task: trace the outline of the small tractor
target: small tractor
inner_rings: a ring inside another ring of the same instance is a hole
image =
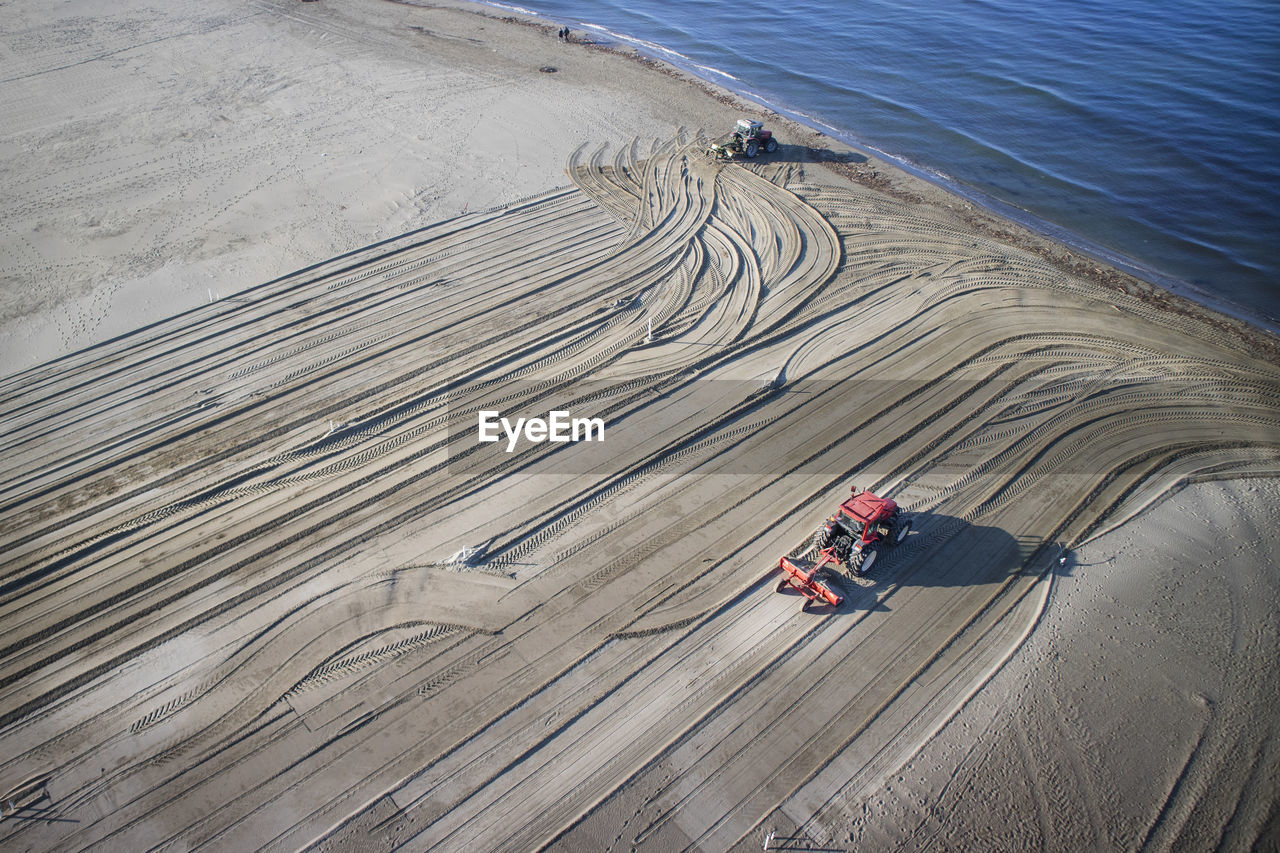
[[[739,119],[733,131],[719,142],[708,146],[707,153],[718,160],[732,160],[735,156],[756,157],[762,150],[770,154],[777,150],[778,144],[770,131],[764,130],[761,122],[748,119]]]
[[[782,557],[779,564],[784,576],[777,584],[776,591],[781,592],[789,586],[801,593],[806,599],[801,609],[807,611],[813,602],[822,600],[837,608],[844,599],[833,589],[834,567],[845,564],[851,577],[862,576],[873,565],[881,548],[897,545],[907,537],[912,525],[910,518],[903,517],[896,502],[867,491],[860,491],[854,485],[851,495],[815,534],[807,557]]]
[[[859,491],[855,485],[851,490],[851,495],[814,535],[812,550],[820,552],[830,550],[837,563],[844,563],[851,577],[861,576],[869,570],[878,557],[881,548],[895,546],[906,538],[912,526],[911,518],[902,516],[896,501],[878,496],[868,491]]]

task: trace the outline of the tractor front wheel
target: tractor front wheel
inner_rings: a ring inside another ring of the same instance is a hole
[[[778,145],[777,140],[771,138],[766,142],[765,149],[767,153],[772,153],[776,152]]]
[[[909,533],[912,527],[912,519],[896,520],[891,533],[891,544],[895,546],[902,543]]]

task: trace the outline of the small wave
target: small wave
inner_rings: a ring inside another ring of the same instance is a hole
[[[840,129],[808,113],[794,109],[786,108],[784,114],[803,119],[803,122],[816,129],[820,129],[825,130],[833,134],[840,134],[845,132]],[[774,110],[780,112],[784,112],[782,108]]]
[[[622,34],[597,24],[583,22],[582,26],[603,33],[616,40],[681,59],[693,65],[693,60],[683,54],[654,42]]]
[[[638,47],[650,52],[673,58],[678,65],[716,75],[737,82],[739,78],[728,72],[713,66],[701,64],[684,54],[658,43],[626,35],[597,24],[583,22],[581,26],[601,33],[614,40]]]
[[[739,78],[734,75],[717,68],[710,66],[692,63],[693,67],[699,70],[715,74],[725,78],[733,80],[737,82],[741,82]]]
[[[535,17],[543,17],[538,13],[529,9],[520,6],[498,2],[495,0],[486,0],[485,5]]]

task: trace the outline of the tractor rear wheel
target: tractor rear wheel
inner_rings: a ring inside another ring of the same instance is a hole
[[[766,142],[765,149],[767,153],[772,153],[776,152],[778,145],[777,140],[771,138]]]
[[[759,152],[759,146],[758,141],[753,139],[748,142],[746,146],[745,153],[746,157],[751,158],[756,157]]]
[[[851,555],[848,562],[851,577],[859,577],[865,575],[871,568],[878,556],[878,549],[874,544],[865,546],[862,550]]]
[[[811,551],[816,554],[831,545],[831,535],[826,525],[818,527],[813,536],[812,541]]]

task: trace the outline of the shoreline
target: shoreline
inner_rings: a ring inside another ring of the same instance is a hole
[[[731,89],[630,45],[580,41],[564,45],[624,59],[700,92],[736,114],[751,113],[780,128],[783,140],[793,140],[808,149],[809,156],[829,169],[861,185],[957,212],[970,225],[986,236],[1030,250],[1063,271],[1087,279],[1117,294],[1139,295],[1153,307],[1186,316],[1202,314],[1220,328],[1230,328],[1243,343],[1280,361],[1280,335],[1259,317],[1222,300],[1215,300],[1184,282],[1153,280],[1090,253],[1086,248],[1072,246],[1051,232],[1047,233],[971,198],[935,176],[892,158],[888,159],[771,109]],[[449,9],[475,17],[532,29],[553,42],[554,20],[477,0],[453,0],[423,4],[408,0],[384,0],[407,9]],[[14,326],[8,350],[0,348],[0,372],[6,376],[128,333],[138,326],[114,322],[108,335],[18,364],[10,364],[10,353],[20,337],[49,336],[49,332]],[[327,259],[323,249],[299,256],[300,263],[274,263],[270,269],[245,264],[247,272],[229,291],[218,290],[224,297],[271,280],[283,278]],[[152,262],[149,268],[159,273],[171,266],[183,267],[184,289],[204,295],[206,282],[216,288],[221,277],[210,261],[197,255],[192,258],[162,257],[160,266]],[[396,228],[384,217],[362,239],[332,244],[339,251],[354,251],[398,236],[412,229]],[[68,327],[78,325],[81,332],[92,330],[99,307],[86,298],[81,305],[52,304],[56,310],[73,309],[61,335],[73,336]],[[139,314],[151,323],[169,317],[173,313],[150,310]],[[427,225],[437,217],[420,217],[404,222],[417,228]],[[329,193],[321,189],[308,191],[310,197]],[[94,301],[100,296],[101,284],[95,284]],[[216,228],[205,241],[218,240]],[[30,317],[40,323],[47,312]],[[697,130],[715,132],[705,124]],[[0,323],[7,318],[0,309]]]
[[[840,128],[742,88],[738,89],[699,73],[698,68],[738,82],[734,77],[718,69],[702,66],[685,56],[688,67],[678,59],[663,58],[658,51],[680,58],[680,53],[659,45],[648,46],[643,40],[598,27],[600,31],[621,41],[576,41],[583,46],[616,54],[683,80],[725,103],[732,103],[776,122],[783,120],[794,127],[834,141],[982,209],[986,213],[1039,239],[1059,244],[1081,258],[1062,269],[1080,275],[1090,261],[1108,266],[1120,273],[1164,290],[1171,295],[1248,325],[1271,338],[1280,348],[1280,320],[1205,290],[1181,278],[1162,273],[1118,251],[1099,245],[1057,224],[940,173],[926,165],[912,162],[907,155],[881,150],[860,141],[854,131]],[[555,25],[587,26],[588,22],[561,20],[527,9],[490,0],[461,0],[481,16],[540,28],[550,36]],[[1107,285],[1111,276],[1099,275],[1098,282]],[[394,0],[412,5],[412,0]]]

